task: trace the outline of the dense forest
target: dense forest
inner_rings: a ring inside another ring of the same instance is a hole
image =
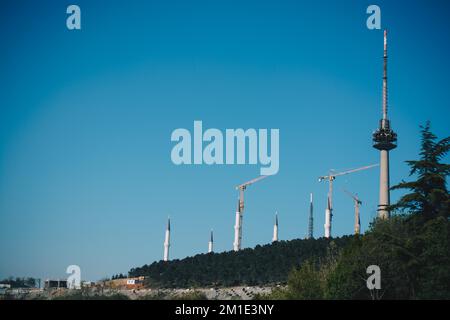
[[[129,276],[148,276],[148,284],[153,287],[165,287],[169,288],[181,287],[218,286],[249,285],[257,285],[283,283],[287,281],[289,272],[306,260],[313,259],[320,261],[325,258],[330,250],[338,250],[348,244],[352,237],[346,236],[341,238],[329,239],[313,239],[281,241],[263,246],[257,246],[253,249],[245,249],[238,252],[230,252],[202,254],[180,260],[154,262],[153,264],[130,270]]]
[[[11,288],[33,288],[37,286],[38,280],[34,278],[28,277],[29,278],[22,277],[24,278],[19,277],[13,278],[14,277],[9,277],[9,278],[1,280],[0,283],[2,284],[6,284],[11,286]]]

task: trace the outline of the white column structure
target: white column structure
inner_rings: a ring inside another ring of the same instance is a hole
[[[324,226],[325,236],[326,238],[330,238],[331,236],[331,229],[332,215],[330,202],[330,198],[328,196],[327,201],[327,207],[325,211],[325,222]]]
[[[211,230],[210,235],[210,239],[208,245],[208,253],[213,253],[213,230]]]
[[[235,221],[234,232],[235,230],[234,236],[234,240],[233,247],[234,251],[239,251],[241,248],[242,234],[242,215],[240,211],[240,201],[238,200],[237,210],[236,211]]]
[[[278,212],[276,212],[275,217],[275,221],[273,231],[273,235],[272,242],[277,242],[278,240]]]
[[[169,258],[170,238],[170,233],[171,229],[170,224],[170,218],[168,218],[168,222],[165,234],[164,249],[164,253],[163,260],[168,262]]]

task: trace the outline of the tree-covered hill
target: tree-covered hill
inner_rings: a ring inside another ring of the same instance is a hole
[[[183,259],[166,262],[160,261],[138,268],[134,268],[129,271],[129,276],[147,276],[149,285],[155,287],[165,287],[169,288],[178,287],[213,286],[260,285],[286,282],[290,271],[294,268],[299,267],[304,261],[309,260],[319,261],[327,256],[329,250],[338,250],[346,246],[353,236],[345,236],[340,238],[326,239],[327,238],[282,241],[262,246],[258,245],[253,249],[245,249],[238,252],[233,251],[221,253],[201,254]]]

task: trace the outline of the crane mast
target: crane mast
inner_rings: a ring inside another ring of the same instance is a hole
[[[242,241],[242,226],[243,222],[244,204],[244,193],[247,187],[255,183],[268,177],[267,175],[265,176],[261,176],[239,185],[235,187],[239,192],[239,197],[238,204],[236,212],[235,227],[235,234],[233,246],[234,251],[238,251],[241,249]]]
[[[355,195],[344,189],[344,192],[352,198],[354,202],[355,214],[355,218],[354,231],[355,235],[360,234],[360,206],[362,205],[362,201],[360,200],[356,194]]]

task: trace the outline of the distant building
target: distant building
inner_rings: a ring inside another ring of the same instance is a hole
[[[54,289],[63,288],[67,288],[67,280],[54,280],[46,279],[44,283],[44,289]]]
[[[4,283],[0,284],[0,295],[4,295],[8,292],[7,291],[11,289],[11,285],[9,284],[2,284]]]
[[[106,285],[113,289],[140,289],[144,287],[144,283],[145,277],[141,276],[142,277],[129,278],[117,279],[111,280],[106,283]]]

